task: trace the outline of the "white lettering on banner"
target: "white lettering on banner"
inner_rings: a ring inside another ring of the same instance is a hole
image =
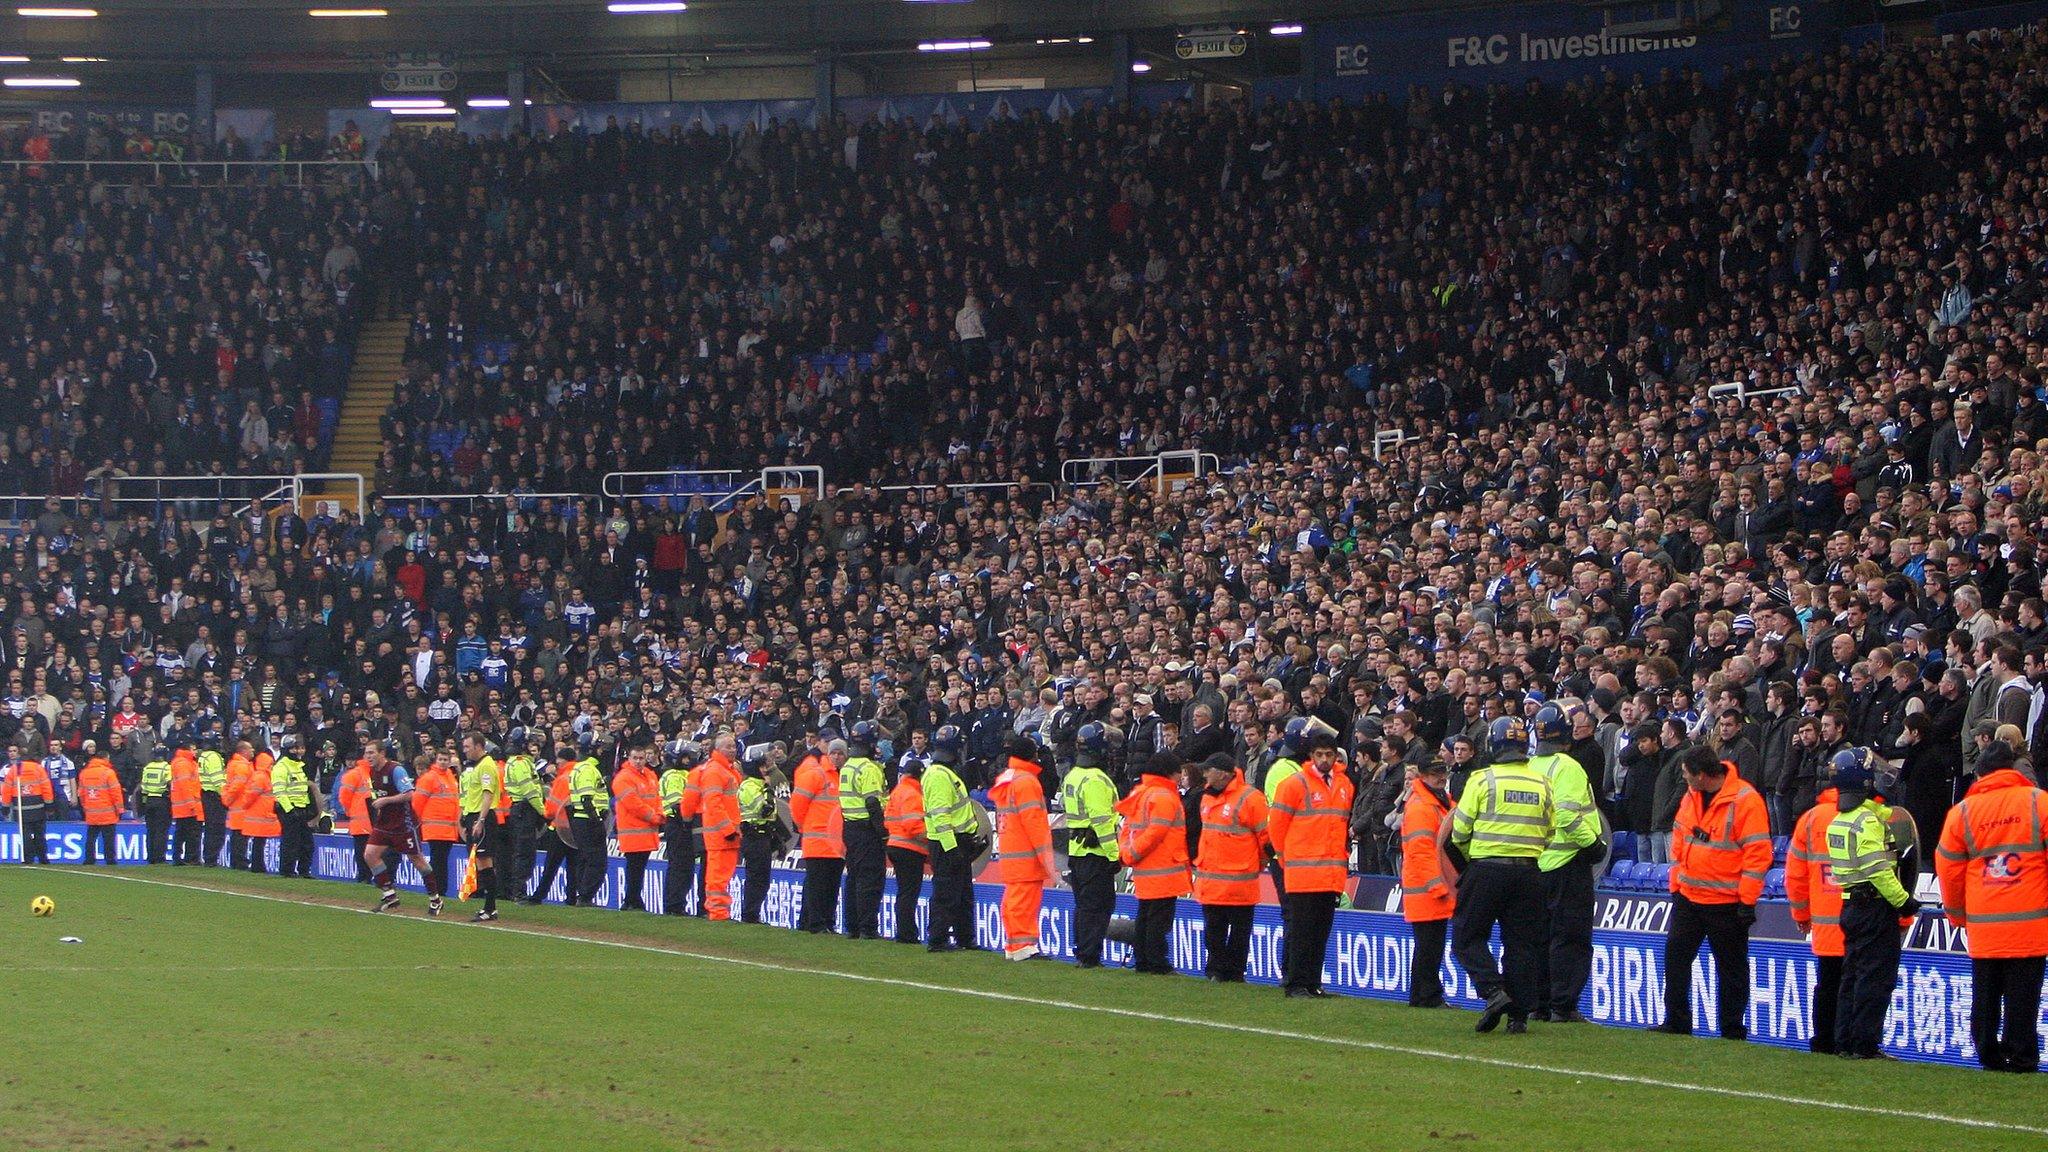
[[[1782,39],[1796,37],[1801,34],[1802,15],[1800,7],[1796,5],[1773,6],[1768,12],[1768,27],[1770,39]]]
[[[1448,68],[1498,67],[1513,62],[1528,64],[1686,50],[1698,46],[1698,36],[1618,36],[1604,28],[1591,33],[1544,36],[1518,33],[1512,41],[1506,34],[1447,36],[1445,57]],[[1341,47],[1339,75],[1349,74],[1342,69]]]
[[[1336,74],[1340,76],[1366,75],[1370,73],[1370,45],[1360,43],[1340,45],[1335,47]]]

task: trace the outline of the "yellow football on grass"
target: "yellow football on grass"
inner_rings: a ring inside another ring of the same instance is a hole
[[[49,897],[45,895],[39,895],[31,899],[30,908],[32,915],[39,917],[47,917],[53,915],[55,910],[55,902]]]

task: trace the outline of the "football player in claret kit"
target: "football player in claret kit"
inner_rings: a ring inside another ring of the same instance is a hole
[[[382,912],[396,909],[400,903],[396,888],[397,857],[410,858],[423,877],[429,894],[429,915],[439,915],[442,905],[442,878],[437,875],[420,848],[414,819],[413,782],[405,768],[392,758],[395,748],[388,742],[372,743],[366,753],[369,770],[367,807],[371,828],[363,856],[374,882],[381,890],[381,900],[373,911]]]

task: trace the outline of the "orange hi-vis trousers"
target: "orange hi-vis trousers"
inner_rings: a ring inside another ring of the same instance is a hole
[[[740,853],[734,848],[715,848],[707,846],[705,850],[704,902],[708,920],[725,921],[731,919],[730,884],[735,874]]]
[[[1006,934],[1006,951],[1012,952],[1039,945],[1039,927],[1044,888],[1041,880],[1027,883],[1011,883],[1005,885],[1002,908]]]

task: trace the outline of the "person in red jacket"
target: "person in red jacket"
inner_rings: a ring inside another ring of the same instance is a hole
[[[2040,1063],[2039,1020],[2044,970],[2048,970],[2048,838],[2048,795],[2014,767],[2017,749],[1997,739],[1978,756],[1975,782],[1947,816],[1934,857],[1947,919],[1965,931],[1972,969],[1971,1031],[1981,1065],[1990,1070],[2024,1073],[2037,1071]]]
[[[1023,737],[1012,736],[1009,746],[1008,766],[988,792],[996,807],[997,863],[1005,889],[1003,904],[1007,959],[1021,961],[1040,956],[1039,922],[1044,887],[1057,879],[1051,848],[1050,827],[1036,746]]]
[[[83,863],[94,864],[96,843],[100,850],[100,862],[110,866],[116,863],[115,831],[125,800],[118,776],[107,758],[95,756],[88,763],[77,780],[79,800],[87,830]]]
[[[682,819],[698,822],[702,836],[705,865],[704,902],[709,921],[731,920],[730,884],[738,865],[740,826],[737,796],[739,776],[734,759],[737,752],[737,740],[731,733],[721,732],[715,737],[709,757],[689,774],[680,807]]]
[[[1268,824],[1272,845],[1283,866],[1288,934],[1283,991],[1289,997],[1322,997],[1322,965],[1339,900],[1348,879],[1350,814],[1355,796],[1353,784],[1338,757],[1336,736],[1321,730],[1310,737],[1310,762],[1278,784],[1271,802]]]
[[[1806,937],[1816,960],[1816,979],[1812,997],[1810,1051],[1820,1054],[1834,1054],[1837,1006],[1843,966],[1844,938],[1840,922],[1844,895],[1832,877],[1825,831],[1838,813],[1838,793],[1830,782],[1832,766],[1822,765],[1823,789],[1813,807],[1799,817],[1790,840],[1786,863],[1785,889],[1794,923]]]
[[[172,858],[175,867],[200,863],[201,837],[204,809],[196,756],[190,748],[178,747],[172,756],[170,790],[171,816],[174,823]]]
[[[1181,770],[1181,759],[1172,752],[1156,752],[1149,758],[1138,783],[1117,807],[1122,820],[1119,832],[1121,860],[1131,871],[1133,890],[1139,902],[1134,947],[1134,971],[1149,974],[1171,974],[1170,937],[1177,897],[1191,893],[1185,803],[1175,782]]]
[[[1267,853],[1268,806],[1263,791],[1248,785],[1241,770],[1229,753],[1216,753],[1203,762],[1203,791],[1200,801],[1200,829],[1194,875],[1194,893],[1203,911],[1206,955],[1205,976],[1220,983],[1242,983],[1247,966],[1253,911],[1261,896],[1260,882]]]
[[[894,941],[900,943],[915,944],[920,942],[916,916],[930,850],[925,831],[923,792],[920,779],[915,772],[904,770],[887,800],[884,811],[887,836],[886,852],[897,886],[894,908]]]
[[[20,820],[24,863],[48,864],[45,830],[49,808],[54,803],[55,791],[49,774],[37,760],[22,758],[19,747],[9,747],[10,763],[0,781],[0,807],[5,809],[5,818],[14,819],[18,813]]]
[[[1416,940],[1411,960],[1409,1006],[1434,1009],[1446,1004],[1441,974],[1449,924],[1456,908],[1456,875],[1438,848],[1438,832],[1454,807],[1447,790],[1449,765],[1434,759],[1419,769],[1409,786],[1401,823],[1401,854],[1402,912]]]
[[[1687,750],[1679,764],[1687,788],[1672,829],[1670,889],[1674,894],[1666,948],[1665,998],[1666,1020],[1655,1030],[1690,1036],[1692,1029],[1690,998],[1692,965],[1703,942],[1710,945],[1717,974],[1719,1032],[1724,1039],[1747,1039],[1745,1018],[1749,1000],[1748,937],[1773,855],[1767,808],[1760,794],[1739,776],[1733,763],[1718,759],[1713,749],[1702,746]]]
[[[647,861],[659,843],[663,817],[660,804],[658,779],[649,766],[653,751],[651,745],[643,742],[629,749],[621,766],[611,781],[612,806],[617,844],[626,861],[626,870],[621,911],[646,911],[642,890]]]
[[[804,871],[799,929],[814,935],[834,930],[844,866],[843,816],[838,791],[839,772],[847,757],[847,742],[837,739],[822,747],[813,736],[811,749],[800,763],[792,779],[789,813],[799,832]]]

